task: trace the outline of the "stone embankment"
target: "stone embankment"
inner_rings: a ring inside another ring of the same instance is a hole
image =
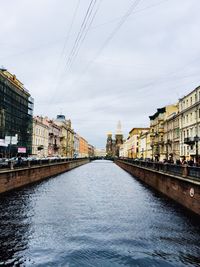
[[[164,164],[160,165],[156,163],[143,163],[126,160],[116,160],[115,163],[122,168],[131,174],[135,177],[162,193],[166,195],[197,215],[200,215],[200,179],[199,177],[200,173],[199,168],[192,168],[185,166],[169,166]],[[193,176],[189,176],[190,172]]]
[[[51,163],[51,162],[46,163],[32,166],[29,164],[26,166],[16,168],[12,168],[3,170],[0,171],[0,193],[3,193],[23,186],[37,182],[42,180],[59,174],[80,166],[89,162],[89,159],[85,158],[87,159],[66,160],[68,161],[55,162]]]

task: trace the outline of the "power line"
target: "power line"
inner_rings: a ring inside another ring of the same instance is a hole
[[[55,44],[59,43],[64,40],[63,39],[59,39],[52,42],[49,42],[45,44],[30,48],[25,50],[18,53],[11,54],[7,56],[0,57],[0,60],[3,60],[7,58],[17,57],[26,54],[30,53],[29,54],[33,51],[33,52],[41,49],[45,49],[45,48]],[[121,19],[123,17],[118,17],[116,18],[97,25],[90,28],[89,31],[92,31],[104,26],[108,24],[109,24],[113,23]],[[132,13],[131,15],[134,15],[135,13],[139,13],[151,8],[153,8],[157,6],[163,4],[161,3],[166,2],[170,0],[164,0],[152,5],[150,5],[141,9],[139,9]],[[73,36],[75,34],[69,34],[69,37]]]
[[[125,22],[126,22],[127,18],[131,15],[133,11],[137,6],[140,2],[142,0],[135,0],[133,4],[130,6],[126,12],[121,18],[118,24],[117,25],[107,38],[96,54],[94,58],[89,62],[84,70],[83,69],[82,75],[87,71],[90,66],[98,57],[109,43],[115,35],[120,29]]]
[[[70,37],[73,26],[77,13],[78,9],[79,9],[80,1],[81,0],[78,0],[77,4],[75,8],[74,13],[73,13],[71,22],[66,36],[62,50],[60,56],[58,63],[57,69],[59,66],[59,62],[60,64],[61,59],[63,56],[68,42]]]
[[[75,61],[81,48],[81,46],[83,43],[88,33],[91,28],[91,26],[95,18],[100,6],[101,1],[99,1],[98,5],[95,11],[94,12],[94,13],[85,32],[85,33],[80,41],[79,45],[77,46],[77,50],[75,51],[74,56],[73,63],[70,64],[70,68]]]
[[[73,46],[71,50],[67,59],[67,60],[66,66],[69,67],[69,63],[70,65],[73,59],[73,56],[76,50],[81,38],[87,24],[88,18],[89,18],[91,14],[91,10],[93,9],[96,2],[96,0],[91,0],[88,7],[82,23],[76,38]]]
[[[100,2],[98,3],[98,1],[99,0],[91,0],[88,7],[84,17],[77,35],[71,50],[69,54],[67,59],[66,68],[68,72],[68,75],[71,68],[71,67],[76,59],[76,58],[81,47],[89,31],[92,24],[97,13],[99,8]],[[62,72],[58,81],[56,88],[57,89],[61,81],[63,74]],[[97,2],[98,4],[96,10],[95,9]],[[66,76],[66,69],[65,71],[65,78]]]

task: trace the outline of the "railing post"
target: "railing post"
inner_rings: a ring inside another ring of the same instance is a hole
[[[29,159],[28,161],[28,168],[32,167],[31,166],[31,163]]]
[[[14,169],[14,165],[13,161],[9,161],[9,167],[12,171]]]
[[[188,175],[188,168],[187,164],[184,164],[183,166],[183,170],[182,175],[183,177],[187,177]]]

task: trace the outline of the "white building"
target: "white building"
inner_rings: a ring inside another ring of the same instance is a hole
[[[79,157],[79,135],[76,133],[74,133],[74,157],[77,158]]]
[[[199,160],[200,149],[199,145],[200,129],[200,87],[197,87],[191,92],[179,100],[179,117],[180,139],[180,157],[187,160],[194,159],[194,161]]]
[[[105,157],[106,155],[106,150],[104,149],[99,149],[95,148],[94,153],[95,157]]]

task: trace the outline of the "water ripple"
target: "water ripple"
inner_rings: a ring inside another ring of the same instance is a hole
[[[5,194],[0,197],[0,266],[65,266],[74,267],[95,266],[108,267],[130,266],[147,267],[162,266],[167,267],[200,266],[200,226],[198,221],[189,215],[178,205],[144,185],[114,164],[102,161],[94,162],[34,185]]]

